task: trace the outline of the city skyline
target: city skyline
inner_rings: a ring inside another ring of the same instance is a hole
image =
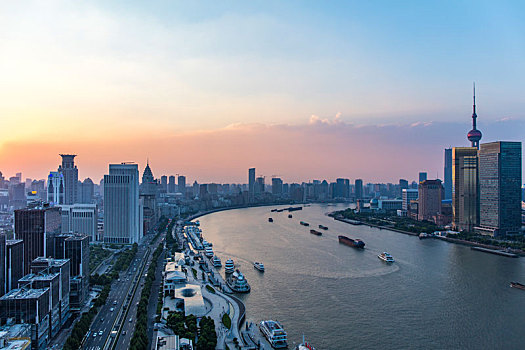
[[[477,81],[478,124],[484,142],[500,140],[523,141],[525,108],[518,89],[525,75],[522,46],[511,44],[523,41],[525,27],[517,16],[524,6],[518,1],[496,6],[474,3],[421,5],[414,1],[396,6],[338,2],[322,6],[315,3],[215,4],[211,3],[179,4],[159,2],[157,7],[131,2],[124,9],[101,1],[71,6],[59,1],[44,4],[3,3],[0,21],[7,30],[1,48],[7,53],[0,61],[3,127],[0,131],[0,164],[7,175],[22,170],[31,178],[44,178],[54,153],[78,153],[84,176],[99,179],[108,163],[136,160],[143,170],[148,155],[159,174],[182,173],[202,181],[241,182],[243,169],[255,165],[265,174],[279,172],[292,181],[308,178],[360,177],[376,181],[388,181],[374,165],[383,162],[400,179],[420,170],[441,176],[439,150],[454,145],[466,145],[465,132],[470,130],[471,82]],[[392,164],[385,148],[396,154],[404,152],[410,164],[418,164],[423,169],[407,169],[406,164]],[[333,154],[334,162],[326,162],[326,153]],[[354,171],[356,165],[366,169],[370,173]],[[361,154],[373,156],[373,163]],[[260,161],[249,159],[256,153]]]

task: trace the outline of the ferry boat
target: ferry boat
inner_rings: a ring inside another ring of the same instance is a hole
[[[290,215],[289,213],[288,218],[292,218],[293,217],[291,213]]]
[[[321,236],[322,234],[321,232],[313,229],[312,230],[311,228],[310,233],[318,236]]]
[[[270,222],[273,222],[273,218],[268,218],[269,223]]]
[[[303,334],[303,338],[302,343],[296,346],[295,350],[316,350],[312,345],[305,341],[304,336]]]
[[[234,271],[234,261],[232,259],[228,259],[225,263],[224,268],[226,273],[233,273]]]
[[[324,230],[328,230],[328,227],[320,224],[319,227],[319,228]]]
[[[522,284],[518,282],[511,282],[510,285],[510,287],[519,289],[524,290],[525,290],[525,285]]]
[[[212,257],[214,255],[213,251],[211,247],[206,247],[205,250],[204,254],[208,257]]]
[[[287,339],[287,334],[280,323],[276,321],[271,320],[261,321],[259,327],[261,332],[266,338],[269,342],[272,347],[276,349],[284,348],[288,348]]]
[[[384,261],[388,263],[393,263],[394,261],[393,257],[388,253],[386,252],[384,252],[380,254],[379,253],[378,258],[379,258]]]
[[[265,270],[264,264],[261,262],[254,262],[253,266],[255,266],[253,267],[261,272],[264,272]]]
[[[214,256],[212,260],[212,263],[214,267],[221,267],[222,265],[220,258],[216,256]]]
[[[355,239],[355,240],[342,235],[339,235],[338,237],[339,243],[347,245],[351,247],[358,248],[363,248],[365,247],[365,243],[361,240],[359,239]]]
[[[300,224],[304,226],[309,226],[309,223],[302,221],[300,221]]]
[[[247,281],[243,274],[237,269],[233,273],[230,278],[227,279],[227,283],[230,288],[235,292],[242,293],[246,293],[250,292],[250,286]]]

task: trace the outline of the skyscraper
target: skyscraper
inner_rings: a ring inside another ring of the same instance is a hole
[[[423,220],[432,221],[434,217],[441,213],[441,205],[443,188],[441,180],[425,180],[420,183],[418,193],[419,198],[418,201],[418,220],[421,221]]]
[[[109,164],[109,174],[104,176],[104,242],[109,243],[131,244],[139,241],[142,236],[143,226],[141,220],[141,206],[139,200],[139,173],[137,164],[121,163],[121,164]]]
[[[480,210],[480,227],[477,229],[480,233],[503,237],[507,235],[514,235],[519,233],[521,228],[521,206],[520,195],[521,173],[521,142],[505,142],[504,141],[481,144],[479,155]]]
[[[477,117],[476,111],[475,94],[475,84],[473,87],[473,104],[472,125],[472,130],[468,132],[467,137],[470,142],[471,142],[471,146],[477,148],[475,149],[479,149],[479,141],[480,141],[482,137],[482,133],[478,130],[477,129],[476,121]]]
[[[163,193],[167,193],[168,189],[168,179],[166,175],[162,175],[164,176],[161,176],[161,190]]]
[[[427,180],[427,172],[419,172],[419,182],[418,182],[419,184],[426,180]]]
[[[254,198],[255,190],[255,168],[249,168],[248,173],[248,189],[250,202],[253,202]]]
[[[452,199],[452,149],[450,148],[446,148],[444,154],[444,200],[448,200]]]
[[[168,193],[176,193],[176,185],[175,176],[171,175],[168,179]]]
[[[47,191],[47,201],[52,205],[59,205],[64,204],[64,186],[65,188],[63,174],[59,172],[51,172],[48,176]]]
[[[479,224],[479,195],[478,172],[478,163],[477,148],[473,147],[454,147],[452,151],[453,161],[453,193],[452,197],[453,221],[453,225],[456,230],[466,230],[472,232],[474,227]]]
[[[23,240],[24,248],[24,274],[30,273],[30,265],[33,259],[46,256],[47,236],[51,234],[59,234],[61,231],[61,223],[60,208],[56,207],[39,207],[35,208],[30,208],[15,210],[15,234],[17,239]]]
[[[62,164],[58,167],[58,172],[62,173],[64,178],[64,204],[72,204],[77,203],[78,199],[78,169],[74,163],[74,159],[76,155],[61,154],[62,160]]]
[[[362,179],[356,179],[355,182],[355,198],[358,199],[362,199],[363,197],[363,183]]]
[[[183,196],[185,196],[186,190],[186,177],[181,175],[179,177],[178,175],[177,182],[178,192],[179,192],[183,194]]]
[[[86,178],[83,182],[79,182],[78,200],[77,203],[90,204],[93,202],[94,194],[94,185],[93,181],[89,178]]]
[[[283,183],[282,179],[275,177],[273,178],[272,179],[272,194],[278,196],[282,195],[283,191]]]

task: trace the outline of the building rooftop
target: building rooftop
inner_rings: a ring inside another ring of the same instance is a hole
[[[50,265],[48,266],[62,266],[71,260],[69,259],[57,259],[53,258],[38,257],[32,261],[37,263],[42,262],[46,262]]]
[[[9,292],[0,298],[0,300],[6,300],[27,299],[34,299],[38,298],[48,291],[49,291],[49,288],[35,289],[30,289],[21,288],[17,289],[14,289]]]
[[[31,273],[24,276],[20,279],[19,278],[19,282],[29,282],[37,280],[43,281],[47,281],[52,280],[58,276],[59,276],[59,273],[49,273],[41,272],[43,273],[35,274]]]

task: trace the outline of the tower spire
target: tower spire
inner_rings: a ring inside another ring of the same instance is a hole
[[[475,82],[473,82],[473,115],[477,114],[476,113],[476,109],[475,94]]]
[[[476,110],[475,93],[475,82],[473,82],[473,103],[472,124],[472,129],[467,135],[468,140],[471,142],[471,146],[479,149],[479,142],[482,137],[481,131],[477,130],[476,120],[477,118]]]

